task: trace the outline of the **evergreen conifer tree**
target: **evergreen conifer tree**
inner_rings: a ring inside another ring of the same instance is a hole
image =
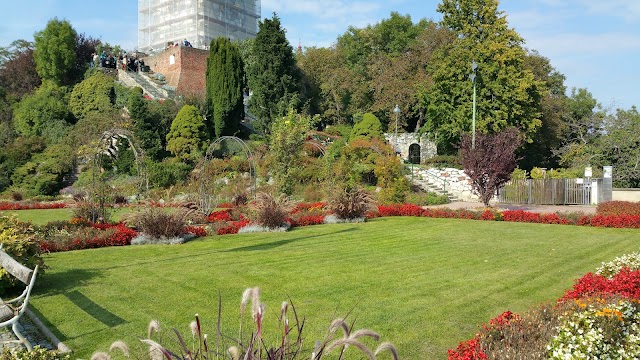
[[[287,114],[290,107],[297,108],[300,102],[298,88],[300,80],[300,74],[296,65],[293,50],[285,35],[285,31],[281,26],[280,20],[274,12],[272,19],[266,19],[259,24],[259,30],[254,41],[252,53],[256,55],[254,61],[248,69],[248,84],[252,94],[249,102],[250,110],[257,119],[256,127],[260,132],[269,133],[271,129],[271,123],[276,119]]]
[[[243,92],[245,85],[245,79],[244,66],[238,46],[226,38],[221,37],[211,41],[210,50],[207,66],[206,83],[206,93],[207,105],[212,115],[213,132],[216,137],[235,134],[244,115]]]

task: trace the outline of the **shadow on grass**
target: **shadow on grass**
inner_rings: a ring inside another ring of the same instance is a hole
[[[100,276],[100,271],[96,270],[76,269],[73,269],[62,272],[56,273],[47,273],[38,276],[34,290],[34,296],[46,296],[64,294],[70,290],[85,285],[90,280],[96,277]]]
[[[74,304],[90,316],[109,327],[114,327],[125,323],[125,320],[112,313],[98,304],[94,302],[79,291],[73,291],[65,294],[65,296]]]
[[[253,251],[257,251],[268,250],[292,243],[297,241],[326,236],[339,234],[354,231],[358,229],[351,227],[346,229],[338,231],[333,232],[294,238],[280,240],[268,243],[264,243],[248,246],[230,249],[223,252],[234,252]]]

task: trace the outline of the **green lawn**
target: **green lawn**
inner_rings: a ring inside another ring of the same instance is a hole
[[[619,255],[639,250],[639,230],[404,217],[400,218],[379,218],[363,224],[322,225],[295,229],[286,233],[237,235],[207,238],[182,245],[118,247],[46,255],[47,274],[38,280],[32,304],[35,311],[65,343],[76,351],[75,356],[87,358],[96,350],[106,351],[110,342],[121,339],[133,346],[145,335],[148,322],[156,318],[168,329],[175,326],[184,334],[188,334],[188,325],[196,312],[203,317],[205,332],[214,335],[217,297],[220,292],[223,302],[223,332],[231,336],[237,333],[240,296],[246,287],[260,286],[267,306],[265,325],[267,333],[279,332],[276,322],[281,302],[290,296],[300,314],[307,318],[305,333],[307,347],[323,336],[330,319],[351,312],[350,318],[356,320],[356,328],[371,328],[398,346],[402,359],[445,359],[447,349],[472,336],[478,325],[508,309],[518,313],[538,303],[558,298],[577,278]]]

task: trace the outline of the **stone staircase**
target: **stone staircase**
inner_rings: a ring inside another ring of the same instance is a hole
[[[409,174],[405,176],[416,185],[422,189],[427,192],[432,192],[441,195],[446,195],[450,202],[454,202],[461,201],[454,193],[450,192],[450,188],[447,183],[445,179],[438,178],[425,172],[418,168],[414,168],[413,172],[413,176]]]
[[[427,168],[420,166],[413,167],[413,183],[421,187],[427,191],[431,191],[440,194],[446,194],[452,202],[459,201],[469,201],[476,202],[480,199],[474,193],[472,189],[470,180],[463,170],[451,168],[442,169],[432,168]],[[407,176],[411,179],[411,174]]]
[[[119,69],[118,72],[118,80],[124,85],[128,87],[139,87],[143,89],[143,93],[153,99],[167,99],[175,96],[175,90],[171,90],[169,86],[160,79],[156,79],[149,76],[145,73],[139,72],[126,71]]]

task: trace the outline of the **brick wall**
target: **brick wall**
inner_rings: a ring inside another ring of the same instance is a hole
[[[176,92],[181,95],[203,97],[206,92],[206,87],[205,82],[208,51],[187,47],[174,47],[168,49],[161,53],[145,58],[145,64],[149,66],[153,72],[159,73],[165,76],[168,84],[176,88]]]

